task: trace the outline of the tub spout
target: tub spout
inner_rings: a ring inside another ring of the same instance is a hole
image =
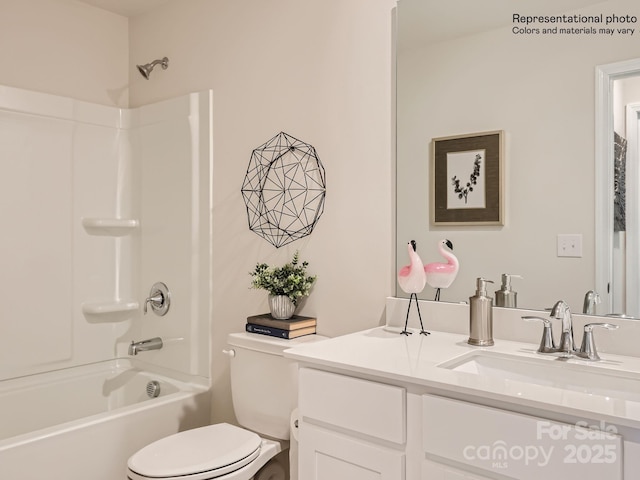
[[[163,348],[163,341],[159,336],[154,338],[137,342],[132,341],[129,346],[128,353],[130,355],[137,355],[139,352],[144,351],[155,350]]]

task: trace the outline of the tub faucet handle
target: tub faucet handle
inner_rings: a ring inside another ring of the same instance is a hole
[[[167,286],[161,282],[157,282],[151,288],[149,296],[144,302],[143,313],[147,315],[147,308],[150,303],[153,312],[160,316],[164,316],[168,312],[170,305],[170,293]]]
[[[147,314],[147,308],[148,304],[152,303],[152,308],[155,307],[157,308],[162,306],[164,302],[164,296],[160,293],[159,293],[155,295],[147,298],[144,304],[144,314]]]

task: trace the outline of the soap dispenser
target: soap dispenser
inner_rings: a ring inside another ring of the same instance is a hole
[[[517,293],[511,287],[511,278],[524,278],[520,275],[506,274],[502,274],[502,284],[500,290],[495,291],[495,296],[496,306],[501,307],[517,308]]]
[[[470,298],[470,336],[467,343],[476,346],[490,346],[494,345],[493,334],[493,320],[492,315],[493,303],[493,299],[487,295],[486,283],[494,283],[490,280],[482,278],[477,278],[477,287],[476,294]]]

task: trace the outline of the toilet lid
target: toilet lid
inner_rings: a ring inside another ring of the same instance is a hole
[[[213,478],[236,470],[253,461],[259,454],[261,439],[257,434],[233,425],[222,423],[194,429],[178,433],[159,440],[143,448],[131,457],[128,462],[128,469],[142,477],[165,478],[194,475],[198,478]]]

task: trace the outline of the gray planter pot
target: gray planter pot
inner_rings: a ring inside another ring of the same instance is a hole
[[[282,295],[269,295],[269,301],[270,311],[273,318],[278,319],[288,319],[292,317],[295,310],[295,306],[288,296]]]

